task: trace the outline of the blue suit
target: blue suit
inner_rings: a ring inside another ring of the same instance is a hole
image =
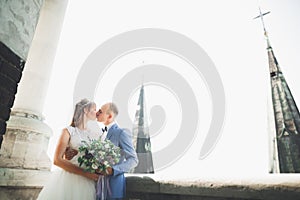
[[[121,148],[122,152],[120,162],[112,167],[113,169],[113,173],[114,174],[109,177],[110,179],[109,183],[110,183],[111,194],[108,198],[123,198],[125,197],[126,187],[126,183],[124,173],[128,172],[132,169],[137,166],[138,162],[138,160],[136,152],[133,146],[131,133],[128,130],[119,128],[117,124],[113,124],[109,129],[107,134],[106,139],[108,139],[117,146]]]

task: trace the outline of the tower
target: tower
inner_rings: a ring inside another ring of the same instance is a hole
[[[133,171],[135,173],[154,173],[154,172],[151,149],[151,145],[149,133],[149,129],[146,114],[145,104],[144,91],[144,85],[142,85],[139,96],[136,113],[135,115],[135,119],[133,127],[133,131],[134,143],[137,154],[139,161],[138,165],[137,166]]]
[[[270,79],[271,86],[272,104],[274,116],[270,116],[274,118],[275,126],[275,131],[273,139],[273,143],[272,148],[273,148],[272,163],[273,166],[271,170],[272,173],[300,173],[300,116],[299,111],[293,97],[288,85],[284,77],[281,69],[275,56],[268,37],[267,32],[264,25],[263,16],[271,12],[269,12],[262,14],[260,9],[260,15],[255,18],[261,18],[265,36],[267,41],[267,50],[269,63]]]

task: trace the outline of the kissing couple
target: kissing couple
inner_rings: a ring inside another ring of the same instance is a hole
[[[57,144],[54,156],[54,164],[62,169],[52,173],[38,197],[39,200],[53,199],[60,200],[105,200],[115,200],[125,198],[126,184],[124,173],[128,172],[138,165],[138,160],[137,155],[132,142],[132,135],[129,130],[120,128],[117,124],[115,120],[118,114],[118,108],[113,102],[105,103],[98,111],[95,103],[87,99],[83,99],[76,104],[71,124],[63,129]],[[104,172],[97,173],[87,172],[84,168],[79,166],[78,157],[80,156],[78,152],[83,141],[88,143],[92,139],[96,140],[103,139],[108,140],[121,150],[121,156],[118,163],[108,168]],[[102,122],[105,126],[102,131],[95,132],[90,130],[87,125],[89,121],[97,119],[98,122]],[[97,181],[104,177],[107,183],[105,190],[97,187]],[[101,189],[101,194],[97,191]]]

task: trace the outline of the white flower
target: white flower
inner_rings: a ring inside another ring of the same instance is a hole
[[[93,163],[92,166],[92,168],[96,170],[98,167],[97,165]]]

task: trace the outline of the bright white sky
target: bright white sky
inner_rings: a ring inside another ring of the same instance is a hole
[[[300,69],[300,61],[299,57],[300,47],[300,18],[299,14],[300,4],[299,0],[270,0],[260,1],[246,0],[242,1],[236,0],[214,0],[206,1],[202,0],[182,1],[167,0],[161,1],[101,1],[95,0],[85,1],[73,0],[69,2],[53,69],[44,111],[46,122],[53,130],[53,137],[50,142],[48,154],[52,158],[56,142],[62,128],[69,124],[73,111],[73,99],[74,85],[80,68],[91,53],[104,42],[116,35],[129,31],[144,28],[157,28],[170,30],[186,36],[201,46],[214,63],[220,75],[224,86],[226,98],[226,117],[221,137],[212,152],[204,160],[199,160],[199,154],[210,123],[212,112],[212,106],[210,97],[202,77],[196,74],[190,66],[174,55],[158,51],[139,51],[120,58],[105,71],[98,85],[102,92],[95,95],[95,100],[98,106],[112,98],[112,93],[119,79],[131,70],[140,65],[145,58],[151,63],[164,65],[172,68],[183,76],[194,92],[198,103],[199,114],[197,135],[193,143],[180,159],[157,173],[158,177],[194,178],[211,177],[223,178],[230,177],[262,177],[268,174],[268,134],[267,111],[267,96],[270,91],[268,65],[266,46],[261,21],[252,19],[259,14],[258,9],[259,4],[263,12],[272,11],[265,18],[265,23],[273,49],[296,101],[300,106],[300,92],[297,87]],[[147,84],[145,90],[148,113],[154,105],[160,105],[166,112],[166,123],[161,132],[151,138],[153,152],[166,148],[171,141],[176,137],[181,121],[181,108],[180,100],[169,90],[157,84]],[[129,116],[134,117],[138,94],[138,89],[132,88],[131,97],[127,99]]]

